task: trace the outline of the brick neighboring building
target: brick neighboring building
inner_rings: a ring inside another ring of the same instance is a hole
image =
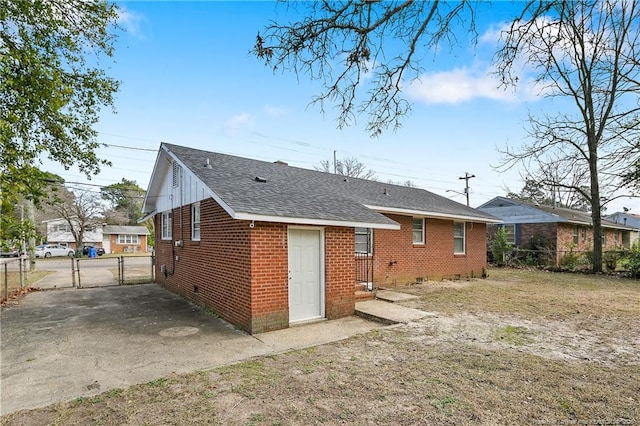
[[[287,328],[292,323],[323,318],[332,319],[352,315],[355,307],[357,281],[365,281],[371,286],[389,286],[425,280],[473,276],[481,276],[486,266],[486,224],[500,222],[494,217],[428,191],[293,167],[280,162],[270,163],[162,143],[143,206],[148,217],[155,217],[156,283],[197,303],[208,306],[223,318],[251,333]]]
[[[487,227],[487,244],[489,244],[499,227],[504,227],[511,242],[516,248],[531,249],[537,247],[544,247],[549,250],[557,263],[567,252],[581,253],[593,250],[593,229],[591,216],[589,212],[550,206],[534,204],[502,197],[497,197],[478,207],[478,209],[501,219],[503,224],[492,224]],[[629,248],[632,228],[618,224],[602,217],[603,237],[603,249],[610,250]]]
[[[145,226],[131,226],[109,225],[94,220],[90,225],[85,225],[85,229],[83,235],[83,244],[104,248],[106,253],[147,253],[147,238],[150,233]],[[71,226],[65,218],[57,218],[41,222],[46,226],[46,241],[53,244],[58,244],[70,248],[77,249],[74,235],[71,231]],[[79,226],[79,222],[72,219],[73,226],[77,229]]]

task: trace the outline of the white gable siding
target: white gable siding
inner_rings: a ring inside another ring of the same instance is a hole
[[[71,243],[76,241],[71,231],[58,231],[58,225],[67,225],[67,221],[63,219],[59,220],[52,220],[47,222],[47,242],[52,243]],[[85,230],[83,234],[83,243],[94,243],[101,242],[103,238],[103,229],[101,225],[95,225],[95,231],[89,231]],[[78,227],[78,223],[74,223],[74,227]]]
[[[188,205],[205,199],[212,196],[202,181],[187,169],[183,167],[179,167],[177,171],[180,174],[174,180],[174,167],[170,167],[166,169],[160,185],[161,190],[155,203],[157,212],[164,212],[179,207]]]

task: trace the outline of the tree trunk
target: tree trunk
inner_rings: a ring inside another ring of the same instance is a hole
[[[602,273],[602,257],[603,253],[602,240],[601,209],[601,203],[599,185],[597,163],[597,154],[595,148],[595,143],[590,143],[590,154],[589,163],[590,175],[591,201],[593,229],[593,273]]]

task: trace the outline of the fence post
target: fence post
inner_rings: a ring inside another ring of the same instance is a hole
[[[25,277],[24,274],[25,272],[23,266],[22,260],[21,257],[18,261],[19,265],[20,285],[21,290],[24,286]]]
[[[75,288],[76,286],[76,281],[74,263],[75,258],[71,258],[71,263],[72,281],[72,288]]]
[[[124,256],[121,256],[120,259],[122,267],[121,268],[121,278],[120,285],[124,285],[125,283],[125,263]]]
[[[151,258],[151,282],[155,282],[155,255],[156,254],[152,253]]]
[[[80,259],[76,259],[76,268],[78,279],[78,288],[82,288],[81,283],[80,269],[79,262],[80,264]]]
[[[8,301],[8,276],[7,263],[4,263],[4,299],[7,299]]]

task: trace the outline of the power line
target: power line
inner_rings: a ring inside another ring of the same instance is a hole
[[[122,145],[103,143],[101,144],[108,147],[111,147],[125,149],[134,150],[138,151],[157,152],[157,149],[146,148],[134,147]]]

